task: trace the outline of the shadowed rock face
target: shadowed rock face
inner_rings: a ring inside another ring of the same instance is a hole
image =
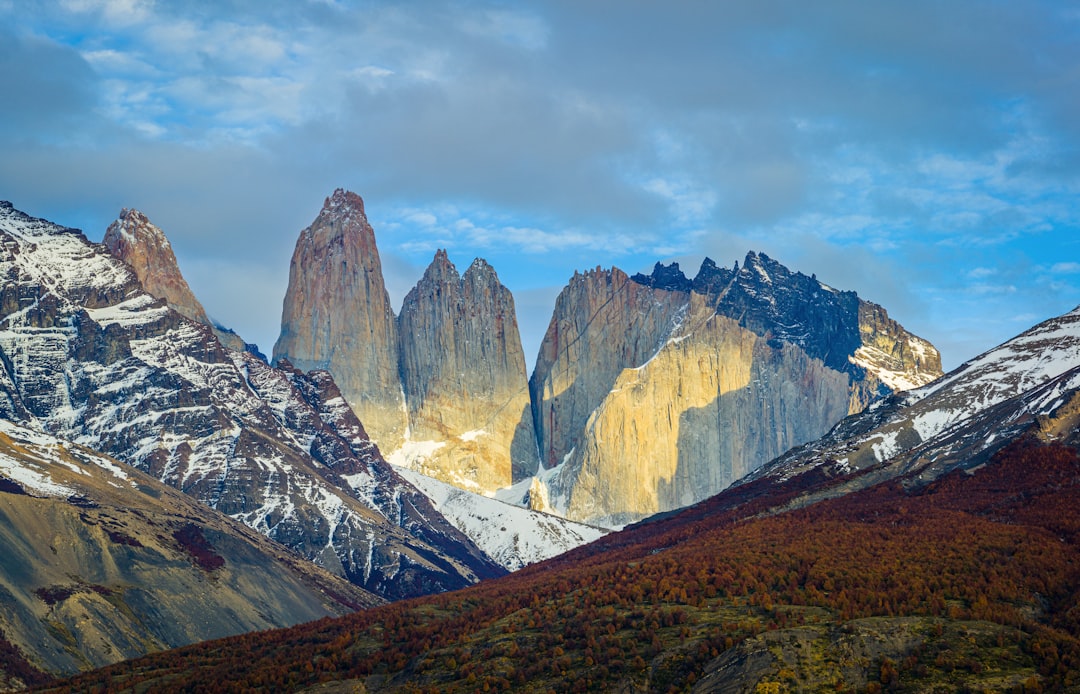
[[[525,366],[511,293],[500,282],[492,266],[477,258],[461,277],[443,249],[439,251],[417,285],[406,296],[398,322],[400,365],[412,440],[440,443],[426,458],[402,462],[425,474],[474,491],[493,491],[534,473],[538,465]]]
[[[326,369],[332,373],[347,401],[379,446],[388,452],[397,448],[405,438],[407,419],[398,368],[397,326],[385,286],[373,230],[367,221],[361,196],[338,189],[328,198],[313,224],[301,232],[290,265],[290,277],[282,314],[282,331],[273,351],[274,363],[284,358],[303,371]]]
[[[145,291],[152,296],[164,300],[175,310],[186,317],[211,327],[218,338],[227,348],[244,352],[248,347],[239,336],[214,324],[209,318],[180,272],[172,247],[164,233],[143,214],[137,210],[124,208],[117,219],[108,228],[102,242],[114,256],[127,263],[134,271]]]
[[[562,467],[548,479],[551,504],[572,519],[612,525],[690,504],[717,493],[743,475],[798,444],[819,437],[851,411],[861,410],[869,400],[894,388],[922,384],[941,374],[937,350],[890,320],[882,308],[788,269],[765,256],[749,253],[742,269],[720,269],[708,258],[692,281],[675,265],[658,265],[652,274],[629,277],[617,269],[576,275],[559,298],[530,383],[543,465]]]

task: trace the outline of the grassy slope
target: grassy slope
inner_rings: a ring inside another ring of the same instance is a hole
[[[713,691],[931,691],[1080,689],[1080,459],[1072,448],[1022,443],[1009,447],[975,475],[956,473],[913,492],[893,482],[782,514],[760,513],[821,479],[795,479],[773,496],[752,487],[738,489],[670,518],[620,533],[541,565],[458,592],[388,605],[343,618],[202,644],[103,669],[58,686],[54,691],[184,690],[189,691],[278,691],[324,684],[318,691],[347,691],[361,684],[368,691],[685,691],[697,686]]]

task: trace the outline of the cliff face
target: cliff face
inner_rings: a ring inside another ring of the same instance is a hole
[[[114,256],[127,263],[134,271],[145,291],[152,296],[166,301],[170,307],[186,317],[211,327],[221,342],[230,349],[243,352],[248,347],[239,336],[214,324],[209,318],[180,272],[174,252],[165,234],[142,213],[137,210],[124,208],[118,218],[108,228],[102,242]]]
[[[445,252],[440,250],[416,286],[406,296],[398,322],[400,369],[408,415],[410,442],[391,459],[422,473],[473,491],[490,492],[535,473],[538,464],[524,361],[511,293],[499,281],[493,268],[478,258],[461,277]]]
[[[713,312],[695,294],[686,321],[644,366],[622,371],[611,391],[587,423],[582,441],[567,461],[569,474],[577,479],[566,492],[568,517],[609,525],[622,524],[652,514],[689,505],[722,490],[756,466],[786,451],[792,444],[817,437],[847,413],[847,379],[791,345],[769,346],[764,339]]]
[[[373,231],[365,216],[362,199],[356,194],[338,189],[327,200],[313,224],[301,232],[291,261],[289,283],[283,306],[281,334],[272,352],[275,364],[284,358],[303,371],[329,369],[351,407],[382,450],[395,450],[404,439],[407,421],[398,369],[396,323],[384,282]]]
[[[851,411],[860,409],[870,397],[909,383],[925,383],[941,372],[935,348],[903,330],[877,306],[860,300],[854,293],[836,291],[805,275],[791,272],[766,256],[750,253],[742,268],[724,269],[707,260],[692,281],[675,265],[658,265],[652,275],[629,278],[616,269],[575,276],[559,298],[531,383],[544,465],[558,467],[545,474],[550,506],[574,519],[614,526],[705,499],[791,447],[820,436]]]
[[[653,355],[685,314],[689,297],[679,292],[655,290],[632,281],[619,269],[603,270],[597,268],[584,274],[576,274],[557,299],[552,319],[541,345],[530,386],[542,463],[547,469],[560,464],[575,445],[589,418],[609,394],[622,371],[642,364]]]

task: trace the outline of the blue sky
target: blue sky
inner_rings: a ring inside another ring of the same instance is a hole
[[[277,335],[292,246],[334,188],[345,187],[364,196],[396,307],[440,246],[463,271],[475,256],[486,257],[515,296],[530,367],[557,293],[575,270],[614,265],[632,273],[674,259],[691,275],[706,255],[729,266],[753,249],[884,306],[906,327],[936,343],[948,368],[1080,302],[1080,8],[1060,1],[748,2],[347,2],[343,0],[162,2],[147,0],[0,1],[0,197],[31,214],[82,229],[95,241],[124,206],[139,208],[168,233],[187,279],[210,314],[268,352]]]

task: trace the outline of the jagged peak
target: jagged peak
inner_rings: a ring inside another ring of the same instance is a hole
[[[373,242],[373,233],[367,219],[362,198],[357,194],[339,187],[332,195],[325,198],[324,203],[314,222],[301,233],[303,237],[312,238],[317,230],[324,230],[319,236],[324,237],[326,241],[352,234],[352,235],[371,236]],[[325,230],[333,230],[328,235]]]
[[[672,262],[667,265],[657,261],[650,276],[639,272],[630,278],[634,282],[659,289],[672,291],[689,292],[691,288],[691,283],[680,268],[678,262]]]
[[[118,218],[108,226],[102,242],[115,254],[122,240],[130,245],[139,244],[153,244],[164,249],[171,249],[171,245],[167,237],[161,229],[151,222],[147,215],[135,208],[122,208]]]
[[[423,280],[427,281],[452,282],[456,282],[460,280],[460,276],[456,267],[449,259],[447,251],[440,248],[436,252],[431,262],[426,269],[423,276]]]
[[[351,191],[341,188],[336,188],[332,195],[326,198],[324,202],[323,211],[331,214],[335,216],[340,216],[344,214],[359,213],[359,215],[366,217],[363,200],[361,196]]]
[[[474,278],[496,283],[500,283],[496,271],[484,258],[476,257],[467,269],[463,276],[463,280],[468,280]]]

